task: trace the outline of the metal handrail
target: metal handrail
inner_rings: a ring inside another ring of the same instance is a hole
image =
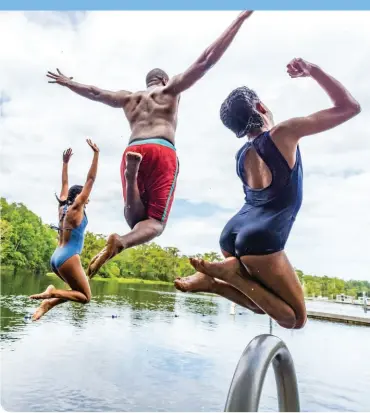
[[[262,390],[267,371],[271,363],[273,365],[277,387],[279,411],[290,412],[299,412],[300,410],[298,389],[294,365],[290,352],[283,341],[277,337],[269,334],[265,334],[256,337],[248,344],[241,357],[235,371],[230,387],[225,407],[225,412],[257,412],[259,405]]]

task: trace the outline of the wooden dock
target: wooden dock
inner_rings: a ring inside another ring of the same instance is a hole
[[[338,322],[358,325],[369,326],[370,328],[370,318],[363,317],[353,316],[338,314],[329,313],[317,311],[307,311],[307,314],[308,318]]]

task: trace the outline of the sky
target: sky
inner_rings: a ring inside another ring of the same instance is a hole
[[[292,58],[301,57],[318,65],[345,85],[363,107],[360,115],[343,125],[328,132],[302,139],[301,144],[304,172],[304,201],[285,249],[293,265],[308,274],[335,276],[346,279],[370,279],[370,115],[370,39],[369,12],[256,12],[246,21],[223,58],[191,89],[183,94],[180,105],[176,144],[181,166],[174,205],[164,234],[155,241],[162,246],[176,246],[184,255],[219,250],[219,236],[225,224],[242,206],[244,199],[241,183],[235,174],[235,153],[242,144],[219,120],[220,104],[232,89],[244,85],[253,88],[272,111],[277,122],[296,116],[304,116],[330,106],[329,98],[312,79],[290,79],[286,72],[286,65]],[[89,136],[101,149],[98,177],[88,206],[89,230],[99,234],[124,233],[129,231],[123,215],[123,202],[119,168],[122,155],[130,135],[130,129],[122,111],[83,98],[60,86],[47,83],[46,72],[58,68],[76,81],[112,90],[144,90],[146,73],[154,67],[164,68],[171,76],[185,71],[232,21],[239,12],[6,12],[0,13],[0,38],[8,41],[0,41],[0,175],[1,195],[14,202],[22,202],[47,223],[57,222],[57,205],[53,194],[60,191],[62,151],[71,146],[74,154],[70,162],[70,184],[83,184],[92,159],[92,152],[84,140]]]

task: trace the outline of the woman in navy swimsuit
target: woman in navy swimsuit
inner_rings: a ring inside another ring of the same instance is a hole
[[[192,276],[175,280],[175,286],[182,291],[212,292],[227,298],[240,305],[260,314],[266,313],[285,328],[302,328],[306,321],[306,311],[302,287],[284,251],[286,243],[302,202],[302,161],[298,143],[302,137],[326,131],[347,121],[360,112],[360,105],[340,83],[317,66],[301,59],[293,59],[286,68],[291,78],[304,77],[311,77],[322,87],[332,100],[334,106],[305,117],[293,118],[275,125],[270,111],[252,90],[245,87],[241,87],[233,91],[221,105],[221,119],[225,126],[235,133],[238,138],[247,137],[247,141],[238,152],[236,158],[236,172],[242,182],[245,196],[245,203],[241,209],[226,225],[221,235],[220,244],[225,260],[219,263],[211,263],[196,259],[191,260],[192,265],[198,272]]]
[[[96,178],[99,154],[99,150],[97,146],[88,139],[87,142],[94,154],[92,163],[84,186],[75,185],[68,189],[68,163],[72,155],[72,149],[66,150],[63,154],[62,187],[59,200],[59,225],[57,228],[59,235],[58,245],[51,258],[51,266],[53,271],[67,284],[71,287],[71,290],[60,290],[51,285],[41,294],[32,295],[30,298],[35,299],[43,299],[42,303],[33,315],[33,321],[37,320],[53,307],[69,300],[85,304],[89,302],[91,298],[91,293],[89,283],[81,264],[80,257],[83,247],[85,230],[88,222],[85,211],[85,207],[89,201],[89,196]]]

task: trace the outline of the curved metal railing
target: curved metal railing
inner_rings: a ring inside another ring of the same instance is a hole
[[[271,363],[273,365],[277,387],[279,411],[290,412],[300,412],[298,389],[294,365],[290,352],[283,341],[277,337],[272,335],[265,334],[256,337],[248,344],[241,357],[237,366],[232,380],[227,399],[225,409],[226,412],[257,412],[259,405],[262,390],[267,371]]]

